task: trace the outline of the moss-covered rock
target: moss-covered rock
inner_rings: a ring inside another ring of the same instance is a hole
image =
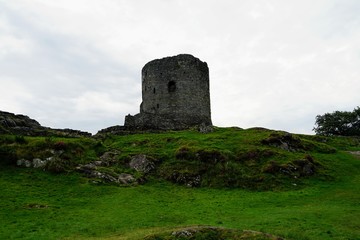
[[[221,228],[217,227],[201,226],[197,226],[193,227],[189,227],[181,229],[177,229],[173,231],[168,231],[164,233],[155,234],[145,237],[144,240],[188,240],[186,239],[193,240],[222,240],[231,239],[235,240],[239,239],[246,240],[282,240],[283,238],[266,233],[248,230],[241,230]]]

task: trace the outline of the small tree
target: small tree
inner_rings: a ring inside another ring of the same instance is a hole
[[[332,113],[326,113],[323,115],[317,115],[314,129],[315,133],[319,135],[325,135],[330,136],[334,135],[351,136],[360,136],[360,107],[356,107],[353,112],[343,111],[336,111]]]

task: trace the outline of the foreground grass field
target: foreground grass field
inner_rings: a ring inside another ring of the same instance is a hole
[[[262,172],[264,178],[260,187],[236,182],[236,187],[222,187],[210,178],[218,175],[203,174],[204,184],[211,183],[216,187],[205,187],[191,188],[158,178],[162,173],[150,175],[144,185],[130,186],[125,187],[109,184],[98,184],[78,173],[72,171],[56,174],[46,171],[28,168],[19,168],[2,159],[6,163],[0,165],[0,239],[142,239],[146,236],[172,231],[181,227],[202,225],[244,230],[251,230],[268,233],[288,239],[360,239],[360,158],[347,152],[360,150],[359,142],[345,138],[324,138],[318,139],[312,136],[298,136],[305,147],[298,151],[290,151],[260,144],[262,139],[266,139],[273,133],[269,131],[220,129],[213,133],[204,135],[196,132],[182,132],[154,134],[140,134],[107,138],[101,140],[103,149],[118,149],[121,153],[119,161],[126,160],[129,155],[145,153],[164,162],[168,158],[170,163],[177,163],[182,160],[176,158],[176,153],[185,146],[193,152],[204,149],[217,150],[228,159],[242,159],[242,163],[233,164],[234,168],[253,168],[258,170],[267,168],[268,161],[277,161],[281,164],[302,156],[310,154],[321,166],[316,174],[299,179],[274,173]],[[54,139],[68,143],[79,141],[92,146],[74,160],[81,162],[91,161],[96,158],[99,144],[93,140]],[[23,155],[27,146],[37,146],[34,142],[45,142],[50,140],[38,138],[25,138],[26,144],[6,141]],[[259,149],[263,152],[271,150],[273,154],[260,157],[256,155],[244,160],[244,152],[260,152],[253,149]],[[164,170],[169,164],[158,168]],[[245,182],[251,179],[241,177]],[[188,169],[179,169],[188,173]],[[112,170],[121,169],[122,165]],[[276,183],[282,187],[272,186]],[[183,160],[192,163],[188,158]],[[260,163],[255,166],[254,161]]]

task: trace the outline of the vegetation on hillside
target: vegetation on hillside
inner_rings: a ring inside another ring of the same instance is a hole
[[[264,129],[253,129],[245,130],[234,128],[216,128],[213,133],[203,134],[195,131],[189,131],[135,134],[123,136],[102,136],[97,139],[83,138],[66,138],[3,136],[1,140],[0,156],[2,160],[14,165],[20,159],[51,159],[44,169],[53,172],[68,172],[73,170],[81,164],[90,164],[99,160],[104,153],[113,153],[111,161],[103,162],[91,168],[96,168],[98,172],[110,175],[109,177],[103,177],[102,181],[106,181],[123,173],[132,174],[138,183],[155,180],[164,180],[191,187],[221,187],[260,190],[283,189],[295,186],[301,186],[306,178],[326,178],[330,177],[327,164],[324,160],[326,155],[333,154],[337,151],[333,146],[323,143],[324,139],[316,137],[304,137],[279,131],[272,131]],[[142,154],[151,166],[146,172],[130,167],[133,158]],[[85,165],[87,171],[90,165]]]
[[[267,237],[274,235],[288,239],[356,239],[360,234],[360,210],[358,205],[360,194],[359,160],[356,156],[360,150],[360,139],[352,137],[316,136],[290,134],[285,132],[257,128],[245,130],[238,128],[215,128],[213,132],[204,134],[195,130],[151,133],[139,133],[121,136],[103,135],[92,138],[28,137],[9,135],[0,135],[0,222],[0,239],[18,238],[27,239],[87,239],[91,238],[110,239],[162,239],[175,239],[173,233],[186,226],[201,225],[221,227],[197,232],[185,239],[200,239],[204,236],[243,236],[243,229],[254,230],[255,235],[244,239],[272,239]],[[42,159],[45,165],[39,169],[16,166],[20,160],[29,160]],[[124,175],[134,177],[134,182],[110,181]],[[146,162],[146,168],[134,166],[135,161]],[[98,174],[88,174],[93,170]]]

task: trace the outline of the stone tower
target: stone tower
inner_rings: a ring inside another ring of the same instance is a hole
[[[212,126],[211,118],[209,84],[209,70],[206,62],[203,62],[191,55],[186,54],[182,54],[172,57],[168,57],[151,61],[144,66],[142,70],[142,102],[140,106],[140,113],[134,116],[128,115],[125,119],[125,127],[139,129],[185,129],[194,126],[203,125],[208,126]]]

